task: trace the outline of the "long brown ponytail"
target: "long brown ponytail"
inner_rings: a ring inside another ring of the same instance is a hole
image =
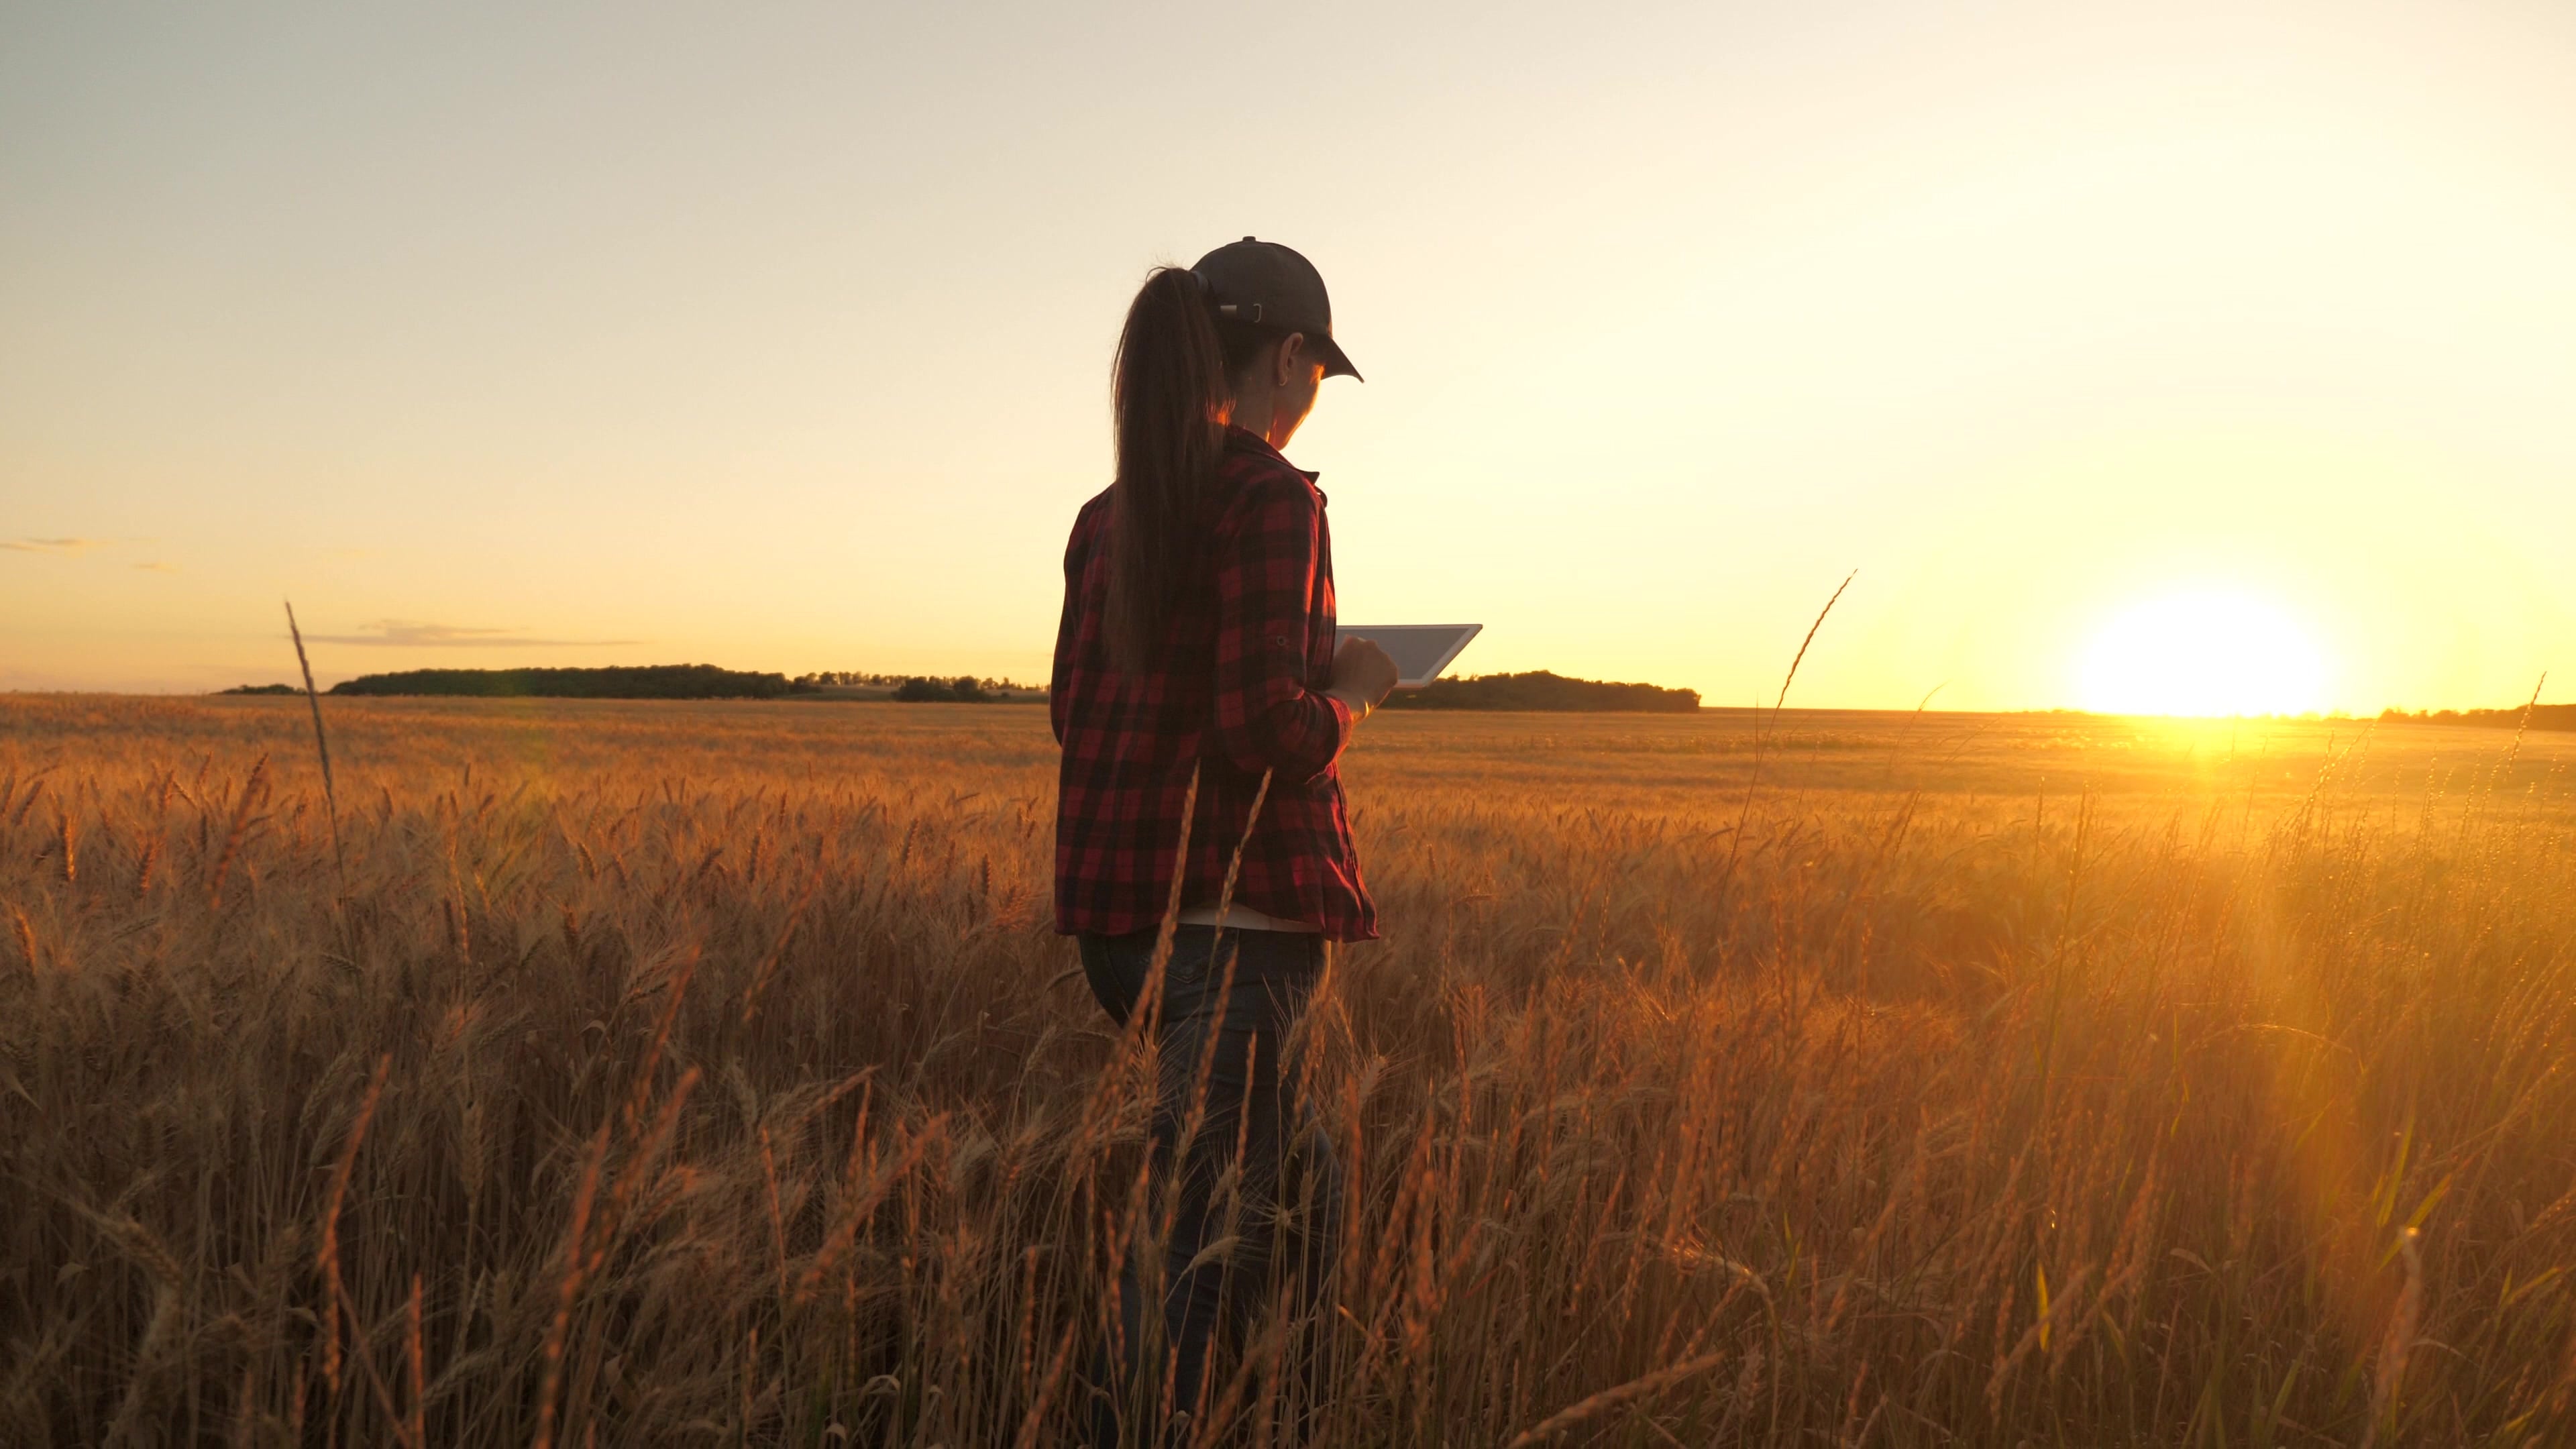
[[[1112,384],[1117,469],[1113,486],[1105,635],[1114,663],[1123,670],[1143,670],[1177,602],[1205,529],[1204,495],[1223,449],[1223,417],[1233,398],[1232,374],[1268,339],[1257,329],[1228,323],[1221,329],[1197,273],[1166,266],[1151,272],[1130,306],[1117,348]]]

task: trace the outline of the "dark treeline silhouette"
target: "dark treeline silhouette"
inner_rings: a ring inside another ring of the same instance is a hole
[[[611,699],[763,699],[787,696],[793,687],[781,673],[734,671],[703,663],[648,666],[615,666],[588,668],[422,669],[361,676],[335,685],[329,692],[334,695],[381,696],[547,697]]]
[[[904,679],[889,697],[900,702],[1014,703],[1044,701],[1047,696],[1043,689],[1002,681],[964,676],[951,680],[916,677]]]
[[[800,689],[898,686],[908,681],[912,676],[870,672],[828,670],[811,672],[794,677],[790,683]]]
[[[1692,712],[1701,706],[1697,691],[1634,683],[1615,683],[1569,678],[1543,671],[1437,680],[1421,690],[1399,690],[1387,699],[1384,707],[1394,709],[1603,712]]]
[[[364,675],[341,683],[326,692],[343,696],[539,697],[619,699],[770,699],[794,696],[850,698],[853,691],[891,690],[891,697],[902,701],[1011,702],[1045,698],[1046,689],[1001,678],[915,676],[826,670],[789,678],[780,673],[737,671],[706,664],[680,665],[491,669],[433,668]],[[301,695],[301,687],[280,683],[237,686],[217,692],[226,695]],[[889,696],[860,693],[860,698]]]
[[[824,671],[797,676],[791,683],[798,693],[835,689],[893,687],[893,698],[909,702],[933,701],[999,702],[1034,695],[1043,697],[1047,687],[1022,683],[1005,678],[924,676],[833,671]]]
[[[2383,722],[2453,724],[2492,728],[2515,729],[2525,725],[2526,707],[2498,709],[2446,710],[2409,712],[2393,709],[2384,710],[2380,718]],[[2528,706],[2528,728],[2558,731],[2576,730],[2576,703]]]
[[[431,668],[366,675],[342,682],[327,692],[337,696],[535,697],[610,699],[768,699],[824,695],[831,690],[890,688],[895,701],[989,703],[1043,700],[1045,690],[1007,680],[961,676],[949,678],[830,671],[789,678],[781,673],[736,671],[710,665],[681,665],[490,669]],[[1592,681],[1533,671],[1437,681],[1422,690],[1399,690],[1384,707],[1403,709],[1590,712],[1692,712],[1700,707],[1698,692],[1644,684]],[[226,694],[299,694],[302,690],[283,685],[237,686]]]

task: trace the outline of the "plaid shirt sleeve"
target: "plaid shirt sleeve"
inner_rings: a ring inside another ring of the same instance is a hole
[[[1273,770],[1284,784],[1305,784],[1333,765],[1350,737],[1352,718],[1347,703],[1308,687],[1311,606],[1320,549],[1320,502],[1310,485],[1266,482],[1239,515],[1239,526],[1218,542],[1214,719],[1217,747],[1245,770]]]

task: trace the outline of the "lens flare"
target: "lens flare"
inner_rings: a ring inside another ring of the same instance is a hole
[[[2084,708],[2103,713],[2192,716],[2217,716],[2302,713],[2322,708],[2328,677],[2327,660],[2297,620],[2270,600],[2231,590],[2205,589],[2172,594],[2137,604],[2111,617],[2089,645],[2079,667],[2078,694]]]

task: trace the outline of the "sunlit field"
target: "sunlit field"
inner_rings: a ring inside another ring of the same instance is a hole
[[[2576,1427],[2576,736],[2428,727],[1788,712],[1759,743],[1751,716],[1378,716],[1345,764],[1389,939],[1341,952],[1312,1024],[1314,1069],[1352,1192],[1324,1444],[2555,1444]],[[0,1443],[1013,1445],[1068,1442],[1112,1266],[1158,1230],[1154,1194],[1138,1187],[1149,1065],[1097,1010],[1048,914],[1054,751],[1039,707],[326,702],[338,796],[336,839],[302,699],[0,698]],[[1265,1320],[1225,1362],[1201,1443],[1274,1443],[1285,1335]]]

